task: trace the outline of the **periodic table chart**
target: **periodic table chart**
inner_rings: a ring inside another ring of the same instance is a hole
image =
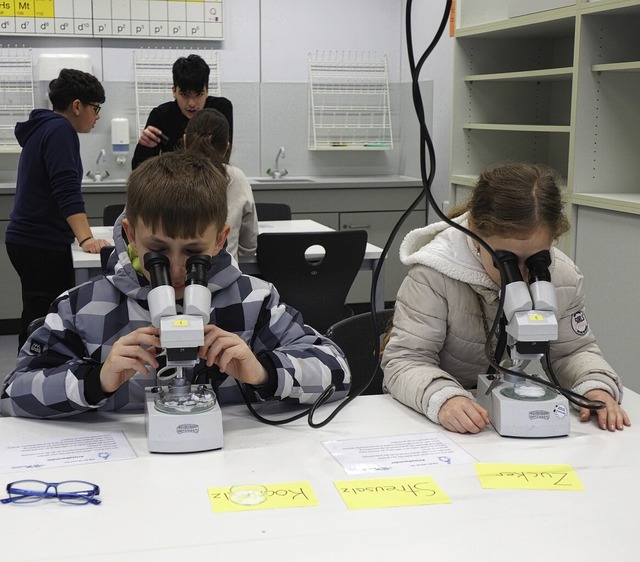
[[[64,36],[106,38],[167,39],[223,39],[222,0],[0,0],[0,36]]]

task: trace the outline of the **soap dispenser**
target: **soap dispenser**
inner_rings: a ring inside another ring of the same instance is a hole
[[[124,164],[130,149],[129,130],[129,122],[127,118],[113,118],[111,121],[112,149],[113,154],[115,155],[117,164]]]

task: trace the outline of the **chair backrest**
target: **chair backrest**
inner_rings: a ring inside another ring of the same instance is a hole
[[[44,325],[46,318],[44,315],[43,317],[39,317],[31,321],[28,326],[27,331],[27,336],[29,336],[36,330],[43,325]]]
[[[258,221],[277,220],[291,220],[291,209],[289,205],[284,203],[255,203]]]
[[[257,252],[257,261],[261,277],[274,284],[281,296],[283,302],[302,312],[305,322],[322,333],[332,324],[343,318],[346,298],[350,288],[361,266],[366,249],[367,233],[363,229],[342,231],[313,232],[305,233],[263,233],[258,235]],[[320,254],[324,249],[324,256],[319,259],[310,260],[305,254],[310,248],[320,246]]]
[[[101,269],[103,273],[106,273],[108,261],[111,254],[115,248],[115,246],[105,246],[100,249],[100,253]]]
[[[372,317],[371,312],[362,313],[342,320],[333,325],[327,330],[326,335],[340,347],[344,353],[350,366],[352,379],[351,384],[350,394],[355,393],[371,375],[378,361],[375,355],[375,342],[374,337],[382,338],[390,327],[393,317],[393,308],[375,312],[378,333],[374,335]],[[383,393],[382,389],[383,373],[379,366],[372,381],[361,394],[366,395]]]
[[[123,211],[125,207],[125,204],[111,204],[105,206],[103,210],[103,226],[113,226],[116,220]]]

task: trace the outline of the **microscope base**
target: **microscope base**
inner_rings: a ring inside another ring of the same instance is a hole
[[[218,403],[211,409],[205,412],[186,414],[173,414],[162,412],[156,409],[154,401],[155,395],[149,387],[146,391],[145,410],[145,417],[148,445],[150,452],[175,453],[194,452],[212,450],[222,448],[223,444],[222,416],[220,407]]]
[[[502,381],[487,394],[489,388],[493,381],[493,375],[480,375],[478,379],[477,402],[489,412],[490,421],[498,433],[503,436],[514,437],[534,438],[555,437],[568,435],[570,431],[570,413],[567,398],[547,388],[543,398],[530,398],[514,397],[514,383]]]

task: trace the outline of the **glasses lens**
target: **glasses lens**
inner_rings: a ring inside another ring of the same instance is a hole
[[[30,503],[39,501],[44,497],[48,497],[55,496],[55,491],[52,489],[47,493],[48,484],[42,481],[34,480],[23,480],[12,483],[7,486],[7,491],[11,499],[15,503]]]
[[[100,113],[101,107],[100,105],[92,103],[91,103],[86,104],[89,105],[93,110],[93,111],[96,116]]]
[[[97,494],[97,486],[88,482],[80,481],[66,481],[58,484],[57,487],[57,492],[58,498],[62,503],[77,504],[86,504]]]

